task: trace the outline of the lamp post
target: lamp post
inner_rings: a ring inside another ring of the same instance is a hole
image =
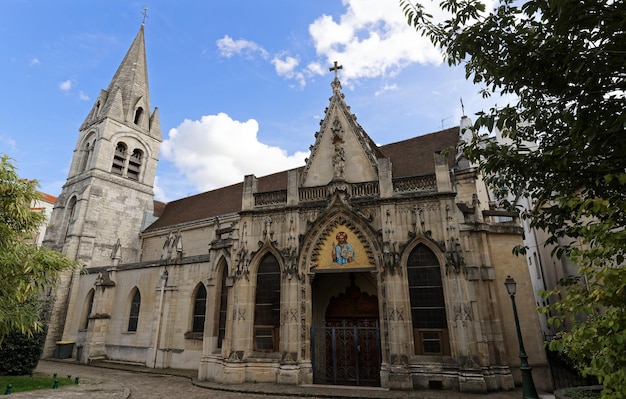
[[[531,368],[528,363],[528,357],[525,351],[521,332],[515,300],[516,288],[516,283],[514,279],[509,276],[508,275],[504,283],[511,299],[519,344],[519,356],[521,360],[521,364],[520,368],[522,379],[523,399],[539,399],[534,383],[532,375]]]

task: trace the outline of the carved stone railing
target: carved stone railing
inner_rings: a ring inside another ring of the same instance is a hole
[[[379,187],[379,182],[365,182],[363,183],[356,183],[351,185],[351,193],[352,197],[369,197],[378,196],[380,192]]]
[[[320,186],[316,187],[308,187],[299,189],[299,201],[302,202],[325,200],[329,195],[327,186]]]
[[[287,190],[279,190],[281,191],[276,191],[259,193],[255,193],[254,196],[255,206],[278,205],[287,203]]]
[[[393,189],[394,193],[417,192],[437,192],[437,186],[436,177],[433,173],[433,175],[420,176],[416,176],[405,178],[399,178],[393,180]]]

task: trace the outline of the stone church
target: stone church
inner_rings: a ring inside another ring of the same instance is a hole
[[[335,63],[330,99],[318,132],[311,132],[311,154],[302,167],[265,176],[241,176],[243,182],[163,204],[153,200],[153,187],[162,135],[157,108],[151,109],[143,24],[106,90],[102,90],[80,129],[68,177],[56,202],[44,244],[78,260],[85,268],[60,277],[49,327],[44,357],[58,355],[58,345],[70,345],[70,356],[85,364],[96,360],[124,362],[152,367],[198,369],[198,379],[233,384],[248,382],[372,386],[403,390],[424,388],[482,392],[511,389],[521,382],[519,349],[511,302],[503,283],[510,274],[517,282],[517,299],[522,333],[538,390],[550,391],[551,385],[526,260],[512,256],[511,249],[522,242],[522,229],[517,215],[494,209],[480,174],[458,152],[459,142],[470,133],[468,118],[463,118],[459,126],[378,147],[357,121],[345,99]]]

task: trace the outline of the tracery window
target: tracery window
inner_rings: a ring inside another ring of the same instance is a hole
[[[425,244],[418,244],[410,253],[407,263],[407,272],[415,348],[416,354],[443,355],[450,353],[445,302],[440,264],[435,254]]]

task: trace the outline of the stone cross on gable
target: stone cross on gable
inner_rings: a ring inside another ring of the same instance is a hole
[[[343,69],[343,67],[342,65],[338,65],[338,62],[336,61],[334,61],[334,66],[329,68],[329,71],[334,71],[335,73],[335,79],[338,79],[338,71],[339,69]]]

